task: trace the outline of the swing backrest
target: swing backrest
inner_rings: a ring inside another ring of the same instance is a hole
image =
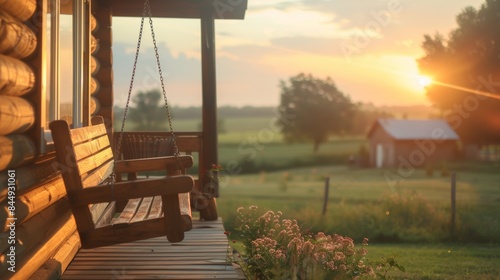
[[[66,121],[59,120],[51,122],[50,126],[55,147],[57,160],[59,163],[68,196],[70,200],[78,199],[73,194],[85,188],[102,184],[110,178],[114,167],[114,161],[112,149],[109,139],[102,117],[94,117],[92,122],[96,125],[73,129],[70,129]],[[86,205],[81,206],[71,203],[71,205],[79,231],[84,232],[95,228],[94,223],[98,223],[101,214],[108,204],[107,203],[91,205],[90,207]]]
[[[155,135],[151,133],[131,132],[124,132],[122,138],[122,143],[120,150],[124,159],[128,159],[151,158],[165,156],[170,156],[174,155],[174,142],[172,136],[161,135]]]

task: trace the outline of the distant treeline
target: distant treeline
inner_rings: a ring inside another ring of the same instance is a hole
[[[250,106],[240,107],[227,106],[223,106],[218,108],[217,112],[218,118],[222,119],[231,118],[241,118],[264,117],[270,117],[274,116],[275,107],[254,107]],[[177,106],[170,108],[172,115],[174,119],[197,119],[201,120],[202,115],[202,111],[201,107],[180,107]],[[123,108],[115,107],[115,116],[121,116],[123,113]]]
[[[344,131],[345,134],[356,135],[364,134],[373,123],[379,118],[418,119],[435,118],[432,108],[425,106],[391,106],[379,107],[368,104],[363,104],[359,103],[352,120],[352,124],[348,131]],[[259,107],[247,106],[243,107],[225,106],[218,107],[218,119],[222,121],[233,118],[272,118],[276,116],[277,107]],[[202,111],[201,107],[180,107],[176,106],[170,108],[174,120],[199,120],[201,123],[202,115]],[[114,112],[116,119],[121,119],[123,115],[123,108],[115,107]],[[145,109],[145,115],[141,119],[152,117],[155,110],[151,109]],[[129,112],[129,116],[135,108],[131,107]],[[141,124],[140,127],[144,129],[147,124]],[[164,111],[164,108],[158,108],[157,110]],[[164,120],[163,112],[160,119]]]

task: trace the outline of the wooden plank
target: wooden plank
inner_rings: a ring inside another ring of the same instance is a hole
[[[113,171],[113,167],[114,163],[112,159],[111,158],[108,162],[102,165],[97,169],[93,171],[86,176],[82,178],[82,182],[81,182],[84,188],[86,188],[90,186],[96,186],[102,183],[104,179],[108,178],[112,173]]]
[[[37,46],[37,39],[35,33],[21,21],[3,10],[0,10],[0,53],[16,58],[25,58],[33,54]]]
[[[4,55],[0,55],[0,95],[20,96],[24,95],[29,92],[34,88],[35,80],[35,76],[33,70],[25,63],[18,59],[12,58]]]
[[[193,181],[191,177],[186,175],[180,175],[182,176],[168,177],[157,179],[140,180],[121,182],[116,182],[114,186],[108,185],[102,185],[98,187],[87,188],[83,189],[78,192],[78,198],[72,201],[72,205],[82,205],[105,202],[112,201],[122,201],[135,198],[139,198],[160,195],[175,195],[176,201],[178,193],[189,192],[192,188]]]
[[[79,237],[78,232],[75,231],[62,245],[51,259],[47,260],[41,267],[30,276],[29,280],[55,280],[60,279],[63,273],[78,251],[81,246]]]
[[[109,204],[110,203],[97,203],[99,204],[94,204],[90,206],[90,211],[92,215],[92,219],[95,225],[97,223],[103,214],[106,209],[108,208]]]
[[[163,213],[162,202],[161,196],[155,196],[149,213],[147,219],[152,219],[161,217]]]
[[[117,218],[112,219],[111,224],[115,225],[122,224],[128,224],[134,217],[140,204],[141,204],[142,198],[136,198],[134,199],[130,199],[124,209]]]
[[[191,156],[178,156],[177,158],[173,156],[166,157],[160,157],[141,159],[125,160],[121,160],[116,162],[116,168],[117,172],[123,173],[134,172],[146,171],[159,170],[178,170],[180,164],[180,169],[191,167],[193,163],[193,160]]]
[[[152,205],[153,199],[155,197],[146,197],[144,198],[143,198],[141,203],[136,213],[130,222],[134,222],[141,221],[146,219],[149,213],[150,209]]]
[[[81,247],[81,243],[79,235],[77,231],[75,231],[62,245],[51,259],[58,261],[61,265],[62,272],[64,272],[71,262],[78,251]]]
[[[19,0],[15,1],[9,0],[0,0],[0,9],[4,10],[10,14],[18,18],[19,20],[24,21],[28,20],[34,13],[36,8],[36,0]]]
[[[90,138],[91,139],[97,138],[104,135],[107,135],[106,129],[104,125],[92,125],[94,126],[89,126],[80,128],[72,129],[70,131],[72,143],[75,145],[77,145],[83,142],[87,142]]]
[[[24,135],[18,134],[13,135],[0,136],[0,170],[11,169],[30,162],[35,158],[36,150],[34,142],[31,139]],[[6,190],[6,185],[0,187],[0,192],[0,196],[4,196],[7,194],[1,191],[2,190]],[[0,121],[2,118],[0,115]]]
[[[164,219],[160,218],[159,219],[147,220],[131,224],[119,224],[119,226],[109,226],[98,228],[86,234],[83,238],[83,248],[92,248],[106,246],[126,242],[130,242],[138,240],[162,236],[165,236],[165,224]]]
[[[108,147],[110,147],[109,138],[106,134],[96,138],[88,142],[84,142],[79,145],[75,146],[75,156],[77,161],[90,156],[99,151],[104,149]]]
[[[78,166],[80,173],[82,176],[91,171],[97,168],[102,166],[111,160],[113,160],[113,153],[111,149],[112,148],[108,146],[108,148],[106,148],[95,153],[88,157],[78,161]],[[79,146],[75,148],[75,154],[79,152],[78,150]],[[83,152],[87,152],[89,151],[85,151]]]
[[[104,226],[110,224],[113,217],[114,217],[116,206],[116,202],[114,201],[110,203],[109,203],[107,207],[103,212],[100,218],[95,222],[95,226],[96,228]]]
[[[35,121],[35,110],[33,106],[28,101],[24,99],[19,97],[9,96],[4,96],[0,95],[0,135],[4,135],[16,133],[21,133],[26,131],[32,127]]]
[[[212,222],[194,221],[192,230],[185,233],[185,238],[183,242],[174,244],[170,243],[163,237],[142,240],[131,243],[120,244],[92,249],[81,249],[64,274],[62,279],[105,279],[121,277],[125,278],[148,279],[245,279],[238,277],[231,264],[226,261],[228,250],[228,245],[221,219]],[[220,240],[215,245],[214,240]]]

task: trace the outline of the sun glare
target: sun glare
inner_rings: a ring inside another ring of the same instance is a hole
[[[425,88],[432,84],[433,82],[432,78],[431,78],[427,76],[419,76],[419,83],[422,88]]]

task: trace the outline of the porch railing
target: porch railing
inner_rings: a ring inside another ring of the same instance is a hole
[[[199,167],[195,176],[195,188],[191,193],[191,198],[193,206],[196,210],[202,210],[198,206],[206,204],[202,200],[212,199],[212,192],[206,188],[211,184],[210,180],[210,176],[206,171],[211,167],[204,166],[203,159],[204,154],[202,136],[202,132],[175,132],[176,143],[181,154],[192,155],[195,161],[195,166]],[[170,132],[156,132],[123,132],[123,139],[132,136],[138,139],[161,139],[164,141],[168,141],[171,136]],[[146,151],[147,156],[162,156],[162,150],[159,155],[158,152],[159,147],[151,144],[148,148],[141,147],[141,149],[151,149],[151,151]],[[119,137],[119,132],[114,132],[113,137],[114,146],[118,145]],[[126,158],[131,158],[131,156],[125,154],[127,149],[124,149],[124,144],[122,139],[121,154]],[[190,172],[187,169],[186,172]]]

